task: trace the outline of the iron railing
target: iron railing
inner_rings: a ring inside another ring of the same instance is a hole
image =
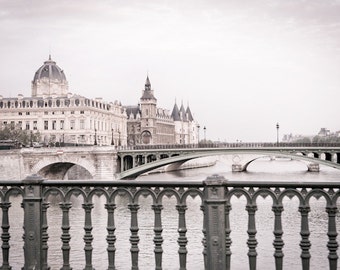
[[[299,203],[300,223],[300,247],[302,270],[310,269],[311,247],[309,224],[310,201],[312,197],[324,197],[326,204],[324,208],[327,214],[328,224],[327,234],[328,240],[327,244],[329,269],[336,270],[338,258],[337,251],[338,247],[336,222],[340,192],[340,183],[293,182],[228,181],[221,177],[216,175],[209,177],[204,181],[116,181],[44,180],[35,175],[21,181],[4,181],[0,183],[0,191],[2,215],[2,264],[1,269],[11,269],[10,253],[11,249],[11,232],[9,210],[11,206],[11,197],[21,195],[24,212],[24,228],[23,232],[24,258],[24,265],[22,269],[50,269],[48,252],[49,248],[49,237],[47,219],[50,195],[60,195],[59,205],[62,215],[53,218],[61,219],[61,236],[62,264],[58,269],[71,269],[70,258],[70,241],[72,236],[70,232],[70,211],[72,207],[71,196],[75,195],[83,197],[84,223],[84,237],[85,269],[94,269],[92,260],[93,244],[93,238],[92,210],[94,206],[93,196],[104,196],[107,222],[107,234],[106,238],[107,252],[107,269],[116,269],[116,203],[117,196],[122,194],[128,198],[128,208],[130,212],[130,245],[131,269],[139,269],[139,240],[138,211],[140,207],[139,201],[142,196],[150,196],[152,201],[153,223],[154,269],[168,269],[169,267],[163,264],[163,226],[162,219],[163,199],[171,196],[175,197],[178,216],[177,240],[178,246],[179,265],[178,269],[187,269],[188,242],[186,221],[187,199],[191,196],[199,196],[202,202],[201,206],[202,214],[202,240],[203,262],[202,269],[217,270],[233,269],[231,264],[232,248],[230,217],[233,197],[242,197],[246,198],[247,226],[247,252],[249,269],[256,269],[257,263],[257,249],[258,241],[255,215],[257,210],[257,200],[260,196],[271,198],[273,215],[273,246],[275,265],[275,269],[283,269],[283,241],[282,213],[284,209],[283,198],[297,196]],[[274,265],[268,267],[274,270]],[[324,264],[323,269],[328,268]]]

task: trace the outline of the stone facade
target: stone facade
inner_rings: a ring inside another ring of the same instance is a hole
[[[139,145],[180,144],[194,144],[198,143],[198,124],[193,118],[189,107],[185,111],[183,105],[179,111],[176,103],[171,114],[169,110],[157,107],[157,100],[154,95],[149,78],[147,77],[144,89],[138,105],[130,106],[125,106],[127,117],[127,132],[128,136],[127,143],[129,145]]]
[[[5,126],[29,131],[31,134],[40,133],[40,144],[53,146],[66,145],[113,145],[117,146],[132,145],[188,144],[198,144],[198,124],[193,118],[189,106],[184,110],[183,104],[179,110],[176,103],[171,113],[168,109],[159,108],[148,76],[147,77],[144,90],[137,106],[122,106],[119,101],[105,102],[100,98],[92,99],[70,93],[68,89],[68,82],[64,71],[50,58],[35,72],[31,87],[31,97],[18,96],[8,98],[0,96],[0,129]]]
[[[120,102],[105,102],[100,99],[91,99],[68,92],[68,83],[64,73],[49,56],[49,60],[44,62],[44,65],[39,68],[35,74],[32,83],[32,97],[27,97],[19,96],[12,98],[4,98],[0,95],[0,128],[8,124],[12,128],[17,128],[27,130],[33,133],[39,132],[41,136],[41,143],[48,145],[64,144],[81,145],[91,145],[95,144],[102,145],[119,144],[124,145],[126,141],[126,113]]]

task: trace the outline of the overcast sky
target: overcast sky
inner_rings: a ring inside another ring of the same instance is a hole
[[[107,101],[119,100],[125,105],[133,105],[138,103],[148,73],[159,106],[172,110],[175,100],[179,104],[189,105],[201,128],[201,136],[205,125],[207,139],[226,141],[276,141],[276,123],[280,123],[280,136],[287,133],[313,135],[323,126],[333,131],[340,130],[339,112],[340,86],[340,0],[183,0],[155,1],[129,0],[106,1],[74,0],[0,0],[0,95],[13,98],[19,94],[31,96],[31,82],[35,72],[48,58],[49,53],[66,74],[70,92],[91,98],[100,97]]]

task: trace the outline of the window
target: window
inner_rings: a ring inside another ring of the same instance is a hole
[[[52,129],[55,130],[56,130],[56,120],[53,120],[52,123]]]
[[[19,121],[18,123],[18,127],[21,131],[22,129],[22,121]]]
[[[85,121],[86,120],[82,119],[80,121],[80,129],[85,129]]]
[[[64,120],[61,120],[60,123],[60,129],[63,130],[64,128]]]
[[[37,121],[33,121],[33,129],[36,130],[37,130]]]
[[[19,112],[18,115],[22,115],[22,112]]]
[[[30,122],[28,120],[26,123],[26,130],[29,130],[30,128]]]
[[[26,112],[26,115],[30,115],[30,112]]]
[[[44,122],[44,130],[48,130],[48,122],[46,119]]]
[[[72,129],[72,131],[75,127],[75,120],[71,120],[70,123],[70,129]]]
[[[84,111],[80,111],[80,114],[84,114]]]

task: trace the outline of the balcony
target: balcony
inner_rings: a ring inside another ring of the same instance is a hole
[[[340,219],[338,213],[340,191],[338,183],[293,182],[229,181],[214,174],[203,181],[178,181],[174,182],[160,181],[64,181],[44,180],[37,176],[32,176],[22,181],[2,181],[0,190],[2,215],[2,269],[151,269],[207,269],[211,270],[238,269],[317,269],[337,269],[338,254],[337,229]],[[294,241],[286,241],[286,237]],[[319,248],[313,250],[314,245]]]

